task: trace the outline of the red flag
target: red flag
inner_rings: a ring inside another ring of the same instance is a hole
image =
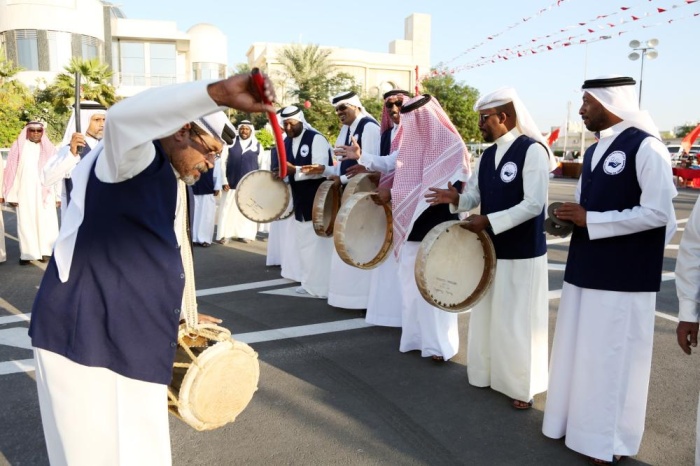
[[[553,130],[549,136],[547,141],[549,146],[551,147],[556,140],[558,139],[560,131],[560,130],[559,126],[557,128]]]
[[[641,18],[632,15],[631,17],[633,21],[636,21],[640,19]]]
[[[666,12],[666,9],[661,8],[657,8],[657,12],[660,13]]]
[[[621,7],[621,10],[624,11],[628,10],[630,7]]]
[[[685,153],[689,153],[692,145],[695,141],[700,135],[700,124],[685,136],[681,142],[681,145]]]

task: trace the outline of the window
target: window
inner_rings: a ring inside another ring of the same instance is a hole
[[[37,30],[16,30],[15,33],[17,47],[18,61],[18,66],[30,71],[38,71],[39,69],[37,34]]]
[[[120,58],[121,64],[120,68],[121,78],[121,84],[129,86],[142,86],[146,85],[145,78],[145,62],[144,43],[136,42],[120,41]]]
[[[68,65],[72,57],[71,50],[71,34],[66,32],[51,31],[47,31],[49,54],[49,71],[60,72],[64,72],[64,67]]]
[[[214,79],[221,79],[225,78],[225,65],[221,65],[216,63],[202,62],[193,63],[193,80]]]
[[[81,40],[82,58],[86,60],[95,59],[95,58],[100,59],[100,41],[95,38],[90,36],[82,35]]]
[[[150,43],[150,68],[151,86],[157,86],[176,83],[176,59],[177,55],[176,48],[174,43]]]

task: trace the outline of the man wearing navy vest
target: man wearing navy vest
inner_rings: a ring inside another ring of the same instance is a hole
[[[656,294],[660,287],[665,247],[677,228],[672,200],[676,195],[668,151],[660,139],[658,129],[647,112],[639,110],[634,79],[616,76],[584,81],[582,102],[579,112],[586,127],[600,139],[585,152],[581,176],[575,192],[576,203],[566,203],[554,212],[557,217],[575,223],[568,255],[551,356],[550,381],[542,431],[546,436],[557,439],[565,436],[568,447],[587,456],[596,464],[616,463],[622,457],[636,455],[643,435],[653,344]]]
[[[514,409],[531,408],[533,396],[547,389],[548,312],[548,281],[546,243],[543,225],[550,167],[549,152],[542,136],[524,105],[513,88],[502,88],[480,98],[474,108],[479,114],[479,128],[485,141],[494,143],[481,156],[476,174],[462,195],[452,188],[444,191],[434,190],[433,201],[437,203],[442,193],[447,195],[452,210],[466,212],[480,204],[480,214],[467,217],[472,231],[486,230],[494,243],[497,261],[493,286],[472,311],[468,333],[467,364],[469,384],[480,387],[489,387],[508,396]]]
[[[212,166],[216,155],[222,150],[221,119],[227,119],[219,107],[228,106],[247,112],[275,111],[247,90],[252,87],[250,75],[237,75],[221,81],[203,81],[153,88],[117,103],[109,110],[103,139],[72,172],[73,190],[60,235],[36,297],[29,331],[35,351],[37,387],[50,464],[57,465],[171,465],[166,386],[170,383],[181,314],[189,313],[191,300],[185,300],[184,288],[194,290],[190,243],[188,236],[187,188]],[[274,101],[274,90],[266,83],[268,97]]]
[[[306,121],[302,109],[294,105],[283,108],[279,115],[286,134],[285,144],[288,172],[288,180],[291,186],[294,206],[294,216],[296,220],[296,248],[299,254],[301,270],[301,286],[296,289],[297,293],[309,295],[320,298],[328,298],[328,292],[331,254],[334,249],[332,238],[321,238],[313,231],[312,216],[313,203],[316,192],[324,179],[322,175],[302,173],[301,167],[311,165],[328,165],[332,164],[330,145],[325,137],[311,127]]]

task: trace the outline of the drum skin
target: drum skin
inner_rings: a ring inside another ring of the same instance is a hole
[[[384,261],[391,250],[393,235],[393,219],[390,204],[376,205],[372,198],[373,192],[365,192],[351,195],[341,207],[336,218],[333,237],[336,250],[339,256],[346,264],[362,269],[371,269],[376,267]]]
[[[287,210],[290,199],[290,191],[285,183],[277,177],[274,172],[267,170],[255,170],[243,176],[239,182],[235,192],[235,201],[241,213],[248,219],[254,222],[265,223],[279,219]]]
[[[374,192],[377,188],[377,184],[373,180],[369,173],[361,173],[350,178],[343,191],[341,205],[347,201],[348,198],[354,194],[366,192]]]
[[[467,221],[448,221],[438,225],[429,232],[422,241],[416,257],[415,272],[416,283],[423,298],[432,305],[449,312],[460,312],[471,308],[485,296],[492,284],[496,268],[496,256],[492,241],[486,232],[474,233],[462,227]]]
[[[314,231],[318,236],[325,237],[329,237],[333,236],[334,224],[340,205],[341,194],[340,193],[341,185],[340,181],[327,180],[322,183],[317,190],[313,201],[312,220]]]
[[[259,375],[259,365],[257,353],[245,343],[233,340],[226,329],[217,327],[228,333],[219,341],[200,336],[192,341],[187,335],[179,338],[172,380],[168,388],[170,400],[168,404],[169,411],[195,429],[201,431],[215,429],[233,421],[248,405],[258,387]]]
[[[282,215],[277,219],[275,220],[284,220],[288,218],[292,215],[294,214],[294,207],[292,195],[291,186],[290,185],[285,183],[287,186],[289,199],[288,197],[288,203],[286,208]]]

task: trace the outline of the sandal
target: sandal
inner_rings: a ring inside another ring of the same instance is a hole
[[[613,455],[613,457],[612,461],[607,461],[592,457],[589,457],[588,462],[591,465],[616,465],[620,463],[622,461],[628,457],[626,456],[621,456]]]
[[[532,408],[534,401],[532,399],[527,402],[520,400],[513,399],[511,402],[511,406],[516,409],[521,410],[526,410]]]
[[[432,361],[440,363],[446,362],[448,361],[443,358],[445,357],[434,355],[430,358],[432,358]]]

